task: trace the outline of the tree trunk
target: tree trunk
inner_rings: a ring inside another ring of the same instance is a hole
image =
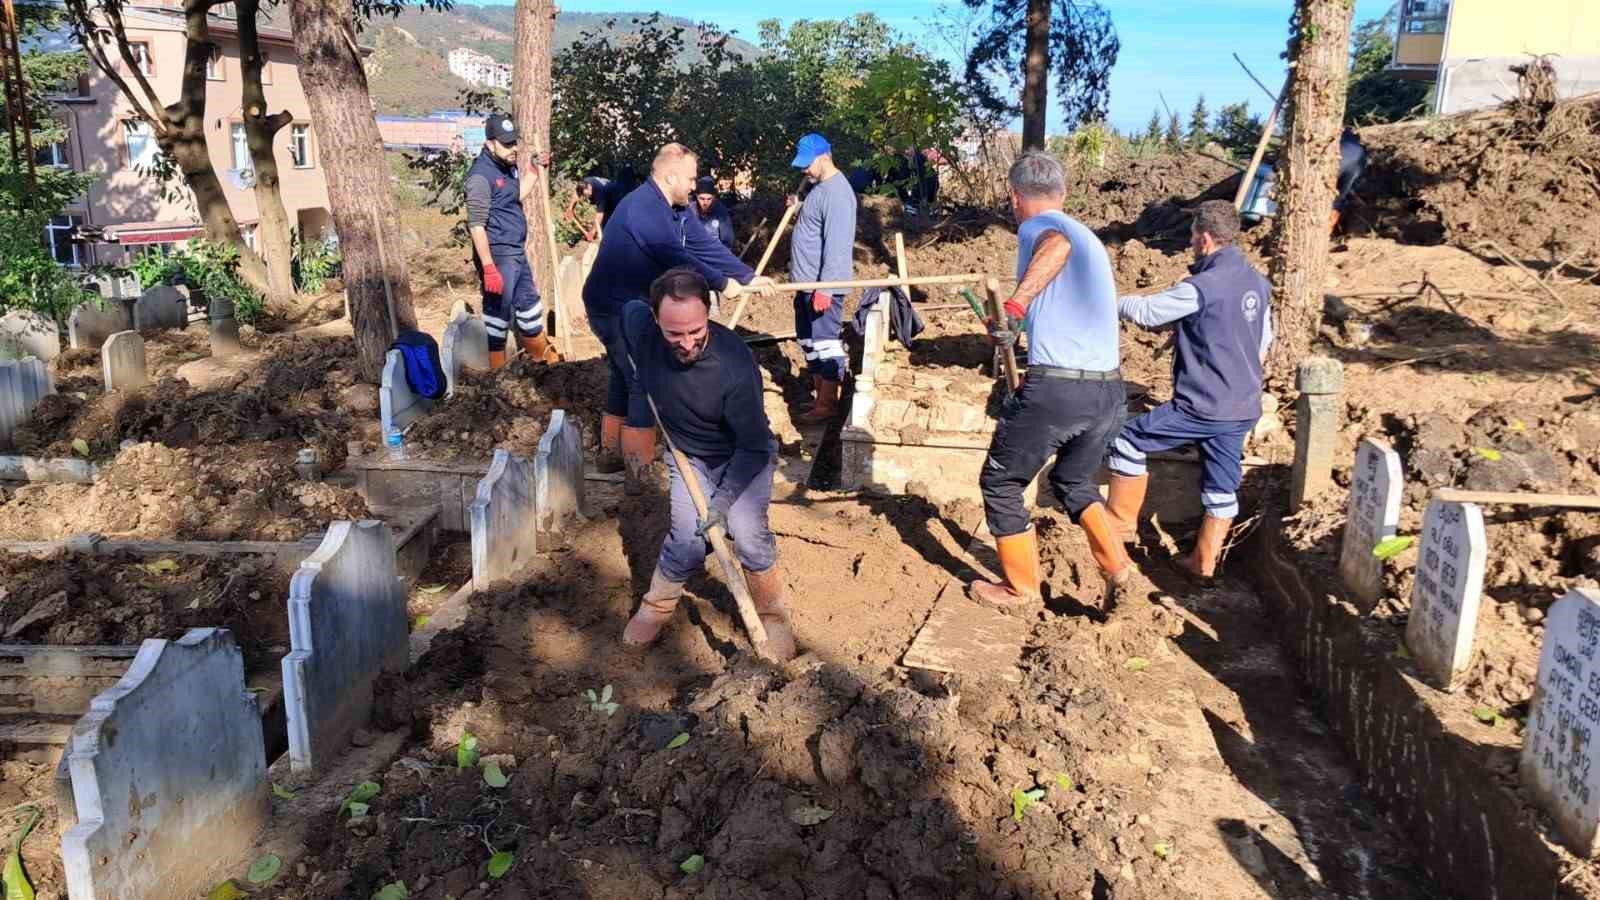
[[[1330,244],[1330,213],[1336,190],[1340,138],[1348,77],[1348,44],[1353,5],[1344,0],[1298,0],[1288,54],[1294,65],[1288,93],[1286,139],[1277,170],[1277,209],[1273,233],[1275,248],[1269,269],[1274,291],[1273,313],[1275,340],[1269,359],[1269,374],[1279,383],[1292,379],[1297,363],[1309,354],[1321,328]]]
[[[307,94],[343,262],[344,278],[362,379],[378,382],[384,358],[393,337],[384,285],[393,292],[393,315],[400,330],[416,329],[407,265],[398,235],[398,216],[386,161],[355,36],[352,4],[339,0],[292,0],[290,7],[297,51],[301,62],[301,81]],[[375,217],[381,234],[373,230]],[[385,242],[380,257],[379,239]]]
[[[264,263],[271,296],[274,301],[287,302],[293,298],[295,291],[292,275],[292,256],[289,219],[281,198],[279,170],[273,148],[276,133],[293,119],[287,110],[268,115],[261,78],[264,61],[260,50],[256,19],[260,0],[237,0],[236,7],[241,51],[242,97],[245,131],[255,173],[255,193],[258,210],[256,241]]]
[[[545,160],[550,153],[551,87],[551,45],[556,9],[552,0],[521,0],[517,2],[513,89],[512,95],[513,115],[522,136],[522,172],[521,197],[528,228],[525,246],[539,290],[546,301],[547,316],[556,311],[556,260],[549,238],[552,212],[548,194],[549,170],[539,171],[534,160]],[[569,304],[575,298],[561,298]]]
[[[1026,15],[1026,40],[1024,56],[1024,85],[1022,97],[1023,133],[1023,150],[1045,150],[1049,68],[1049,44],[1051,0],[1029,0]]]

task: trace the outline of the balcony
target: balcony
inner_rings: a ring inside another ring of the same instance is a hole
[[[1436,80],[1443,57],[1446,35],[1449,23],[1451,0],[1402,0],[1394,54],[1388,70],[1399,77],[1423,80]]]

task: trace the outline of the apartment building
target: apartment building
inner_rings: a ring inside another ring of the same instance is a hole
[[[489,56],[466,47],[458,47],[450,52],[447,57],[449,71],[472,84],[509,90],[512,83],[512,65],[499,63]]]
[[[69,266],[110,264],[138,252],[163,252],[203,232],[189,192],[180,185],[168,192],[145,171],[160,153],[149,125],[136,116],[133,106],[105,74],[92,64],[79,82],[77,95],[60,98],[56,109],[68,128],[64,142],[40,150],[41,162],[100,174],[86,195],[52,222],[46,237],[57,260]],[[277,133],[274,147],[280,171],[282,199],[291,221],[307,236],[316,237],[331,228],[327,190],[290,31],[264,24],[258,31],[265,62],[263,85],[269,111],[289,110],[294,120]],[[258,215],[253,166],[245,139],[241,106],[242,76],[236,23],[224,15],[213,15],[209,32],[217,48],[207,69],[206,134],[211,160],[247,242],[253,242]],[[122,14],[136,61],[164,104],[179,98],[186,43],[182,10],[173,6],[129,4]]]

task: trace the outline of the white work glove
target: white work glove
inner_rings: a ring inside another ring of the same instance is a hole
[[[746,292],[746,288],[734,279],[729,278],[725,286],[720,293],[724,299],[735,299],[741,296]]]
[[[745,285],[746,290],[764,294],[772,292],[776,287],[776,283],[774,279],[768,276],[760,276],[753,278],[749,285]]]

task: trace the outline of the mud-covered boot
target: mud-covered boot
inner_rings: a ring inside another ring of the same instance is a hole
[[[816,401],[810,409],[792,418],[796,425],[818,425],[827,423],[834,419],[839,413],[840,382],[819,377],[815,379],[816,389]]]
[[[1134,542],[1137,535],[1138,517],[1146,495],[1148,484],[1148,475],[1126,476],[1113,473],[1110,477],[1109,493],[1106,508],[1113,530],[1124,543]]]
[[[643,598],[638,610],[626,625],[622,637],[623,644],[630,649],[641,649],[648,646],[656,640],[664,626],[670,621],[684,592],[684,583],[669,581],[659,567],[653,572],[650,586]]]
[[[1025,531],[1018,534],[999,537],[996,542],[1004,583],[997,584],[978,580],[969,586],[969,596],[976,602],[1005,611],[1023,608],[1039,602],[1041,598],[1041,578],[1036,534],[1031,526]]]
[[[1085,532],[1092,554],[1106,582],[1104,603],[1107,608],[1116,603],[1129,584],[1134,570],[1134,566],[1114,528],[1104,504],[1094,502],[1079,515],[1079,524]]]
[[[624,464],[621,452],[621,437],[624,421],[623,417],[604,413],[602,417],[601,427],[600,446],[596,461],[597,472],[612,474],[624,471]]]
[[[520,337],[520,346],[533,362],[551,364],[562,361],[560,355],[544,333],[530,336],[524,335]]]
[[[1176,563],[1178,568],[1195,579],[1205,582],[1214,578],[1231,523],[1232,518],[1219,518],[1207,515],[1202,520],[1195,546],[1191,553],[1178,559]]]
[[[656,458],[656,431],[654,427],[640,428],[623,426],[621,436],[622,455],[625,469],[624,491],[627,496],[637,496],[642,494]]]
[[[776,564],[764,572],[754,573],[745,568],[744,574],[757,613],[767,633],[769,651],[774,659],[780,663],[789,661],[796,655],[796,644],[789,616],[782,577]]]

